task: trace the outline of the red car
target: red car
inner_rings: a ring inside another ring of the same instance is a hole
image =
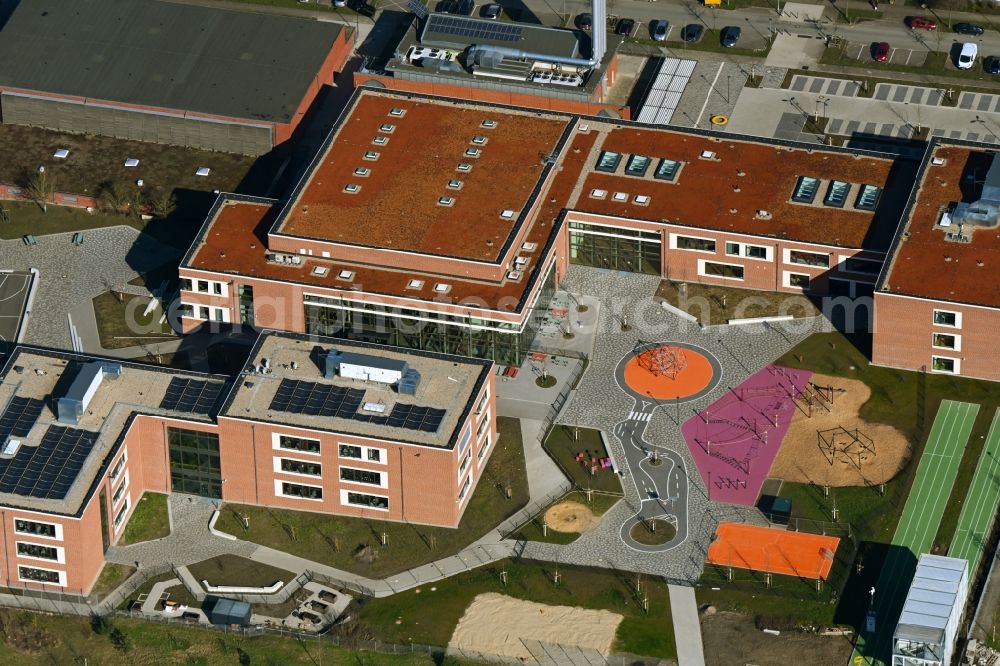
[[[873,59],[877,62],[886,62],[889,56],[890,46],[888,42],[881,42],[873,45],[872,54]]]
[[[937,23],[933,20],[923,16],[914,16],[909,18],[909,27],[912,29],[935,30],[937,29]]]

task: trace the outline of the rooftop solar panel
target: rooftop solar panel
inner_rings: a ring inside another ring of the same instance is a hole
[[[50,426],[37,446],[22,445],[12,459],[0,459],[0,492],[44,499],[64,499],[97,441],[99,433],[60,426]]]
[[[521,40],[522,34],[521,26],[508,23],[485,21],[445,15],[433,14],[428,20],[427,31],[453,35],[500,41],[516,42]]]
[[[171,381],[160,404],[160,409],[200,414],[210,414],[216,402],[222,389],[222,384],[186,378],[174,377]]]
[[[300,414],[343,418],[362,422],[427,432],[437,432],[447,410],[397,403],[388,415],[359,412],[366,391],[312,382],[288,379],[283,379],[275,392],[270,405],[271,410]]]
[[[0,417],[0,440],[4,440],[9,436],[23,437],[28,435],[41,413],[45,405],[44,400],[19,397],[15,396],[10,402]]]

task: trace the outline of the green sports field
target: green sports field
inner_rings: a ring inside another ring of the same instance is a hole
[[[924,452],[919,461],[915,477],[892,541],[893,546],[884,563],[876,585],[872,609],[876,615],[876,630],[874,636],[859,631],[851,664],[880,666],[889,661],[892,636],[915,569],[917,558],[930,550],[952,489],[963,454],[979,410],[979,405],[948,400],[943,400],[934,421]]]
[[[970,578],[974,575],[982,555],[983,545],[994,519],[1000,499],[1000,485],[996,480],[1000,471],[1000,409],[998,409],[993,418],[987,439],[965,498],[954,538],[948,552],[949,557],[963,558],[968,561]]]

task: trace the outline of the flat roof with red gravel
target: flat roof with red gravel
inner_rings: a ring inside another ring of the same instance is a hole
[[[936,300],[1000,307],[1000,228],[980,228],[966,227],[962,230],[971,236],[970,243],[952,242],[945,239],[946,230],[936,226],[943,211],[964,200],[970,203],[978,198],[980,192],[963,192],[963,178],[975,170],[981,177],[995,151],[939,143],[933,150],[921,179],[906,226],[891,257],[888,271],[880,290],[887,293],[908,295]],[[953,225],[949,231],[958,231]],[[932,163],[943,160],[943,164]]]
[[[689,226],[846,247],[887,250],[910,185],[897,206],[888,185],[894,163],[892,159],[861,153],[795,147],[665,130],[609,126],[609,130],[599,149],[623,155],[617,173],[595,171],[598,153],[588,167],[578,198],[568,206],[577,211],[631,218],[662,220]],[[809,176],[823,181],[812,205],[792,202],[791,198],[800,176]],[[823,205],[823,199],[829,180],[845,181],[853,185],[843,209]],[[855,199],[863,183],[883,187],[882,200],[875,212],[854,208]],[[683,163],[673,183],[653,178],[653,174],[662,157]],[[632,154],[653,158],[645,177],[622,175],[626,164]],[[627,201],[615,201],[612,195],[617,192],[627,193]],[[635,202],[636,195],[651,197],[645,206]],[[603,200],[590,196],[595,189],[607,192]],[[757,219],[760,209],[771,214],[771,219]],[[701,158],[703,151],[714,153],[715,159]]]
[[[371,247],[388,248],[481,261],[498,262],[508,240],[521,223],[520,213],[528,207],[543,176],[546,156],[555,152],[572,118],[432,99],[385,96],[362,91],[306,177],[283,212],[273,233]],[[473,166],[469,172],[456,170],[460,162]],[[369,150],[379,154],[376,160],[364,159]],[[440,205],[442,196],[454,199],[451,205]],[[361,186],[355,194],[344,190],[349,185]],[[377,136],[385,138],[384,146],[373,143]],[[476,158],[465,153],[469,150],[480,151]],[[448,186],[452,180],[461,183],[456,189]],[[494,127],[483,127],[487,120],[496,122]],[[366,175],[358,175],[356,169],[368,169]]]

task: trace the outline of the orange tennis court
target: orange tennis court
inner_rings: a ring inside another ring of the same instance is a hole
[[[708,551],[707,561],[712,564],[729,567],[794,576],[804,578],[825,580],[829,576],[834,556],[839,545],[840,538],[734,523],[721,523],[716,532],[716,536]]]

